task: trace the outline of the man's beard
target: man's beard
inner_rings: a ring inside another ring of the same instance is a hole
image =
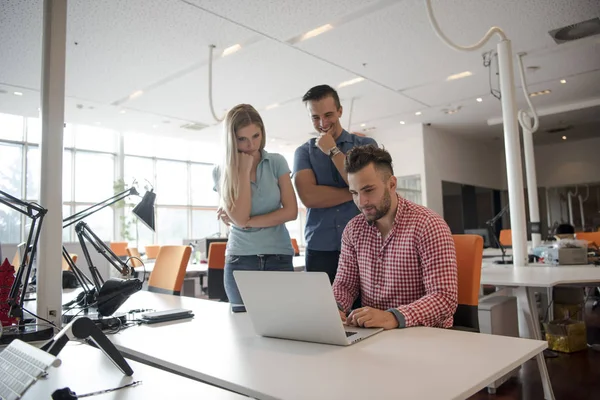
[[[389,212],[391,205],[391,197],[388,190],[386,190],[382,201],[378,206],[373,206],[376,211],[374,215],[364,215],[371,224],[378,220],[382,218]]]

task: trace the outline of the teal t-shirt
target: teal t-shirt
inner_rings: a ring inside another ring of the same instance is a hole
[[[255,228],[241,229],[231,224],[227,245],[226,255],[259,255],[274,254],[293,255],[294,251],[291,244],[289,233],[285,225],[281,224],[273,227],[265,228]],[[262,157],[257,167],[256,176],[256,182],[251,182],[251,209],[250,216],[265,215],[282,207],[279,183],[279,178],[285,174],[290,174],[290,170],[286,160],[282,155],[261,150]],[[220,170],[217,166],[213,171],[213,177],[215,185],[214,190],[219,189]]]

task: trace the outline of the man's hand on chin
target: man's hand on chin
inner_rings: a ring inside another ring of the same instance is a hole
[[[364,307],[353,310],[347,318],[346,324],[349,325],[367,328],[375,328],[394,329],[398,327],[398,321],[394,315],[391,312],[379,310],[371,307]]]

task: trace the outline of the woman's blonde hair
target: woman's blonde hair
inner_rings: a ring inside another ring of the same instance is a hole
[[[266,141],[266,134],[263,121],[260,115],[253,106],[246,104],[239,104],[232,108],[227,114],[224,120],[223,127],[223,131],[225,150],[225,154],[224,161],[220,169],[220,192],[222,205],[229,209],[238,197],[238,189],[239,176],[238,167],[239,161],[237,145],[237,132],[241,129],[250,125],[254,124],[260,128],[262,134],[260,148],[261,152],[264,149]]]

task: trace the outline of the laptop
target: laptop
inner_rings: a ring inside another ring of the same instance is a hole
[[[359,328],[344,325],[341,320],[328,276],[325,272],[246,271],[239,270],[233,272],[240,293],[257,335],[268,337],[346,346],[358,342],[383,330],[379,328]]]

